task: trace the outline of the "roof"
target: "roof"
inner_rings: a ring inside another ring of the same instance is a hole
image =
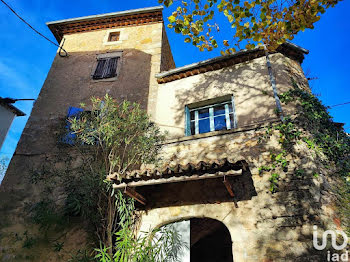
[[[228,175],[239,175],[242,169],[246,169],[247,163],[243,160],[232,159],[224,158],[224,159],[193,162],[189,162],[184,164],[178,163],[170,163],[158,168],[145,168],[128,172],[122,176],[117,173],[111,175],[107,178],[115,183],[114,188],[122,188],[126,186],[136,187],[135,186],[159,184],[201,179],[212,178]]]
[[[109,13],[104,14],[87,16],[75,18],[61,20],[49,22],[46,23],[49,28],[54,35],[57,41],[60,43],[62,39],[64,34],[81,32],[116,27],[124,26],[128,26],[151,23],[159,22],[163,22],[162,14],[163,6],[155,6],[151,7],[129,10]]]
[[[172,81],[205,72],[216,70],[229,66],[240,63],[257,58],[265,55],[265,51],[262,47],[258,47],[250,50],[243,50],[230,55],[221,56],[191,64],[180,67],[156,74],[156,78],[158,79],[158,83],[164,83]],[[290,42],[286,42],[279,47],[276,51],[281,53],[294,59],[301,63],[304,58],[304,54],[308,54],[309,51],[297,45]]]
[[[13,107],[12,103],[9,103],[7,99],[0,97],[0,105],[11,111],[17,116],[25,116],[26,114],[14,106]]]

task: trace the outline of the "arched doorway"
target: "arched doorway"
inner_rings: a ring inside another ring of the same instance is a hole
[[[187,220],[171,223],[171,224],[181,236],[181,240],[185,243],[186,247],[179,256],[179,261],[184,262],[211,262],[215,261],[224,262],[233,262],[232,249],[232,242],[229,230],[227,228],[223,223],[215,219],[207,218],[192,218]]]
[[[225,225],[221,222],[217,220],[208,218],[194,218],[190,220],[190,262],[210,262],[214,261],[227,262],[233,262],[232,249],[232,244],[231,237],[229,231]]]

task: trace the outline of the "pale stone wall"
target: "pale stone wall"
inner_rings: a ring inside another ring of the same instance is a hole
[[[163,33],[162,31],[163,36],[162,47],[161,66],[160,70],[162,71],[166,71],[172,69],[176,67],[175,64],[173,57],[168,39],[166,33],[164,26],[163,28]]]
[[[266,57],[261,57],[250,61],[214,71],[204,73],[159,85],[156,114],[156,123],[164,130],[169,132],[170,137],[180,137],[184,136],[185,121],[185,106],[192,103],[213,99],[227,95],[233,95],[234,99],[238,127],[243,127],[277,118],[275,111],[276,107],[276,103],[274,98],[266,64]],[[304,79],[300,65],[296,62],[286,57],[279,53],[271,55],[272,65],[276,79],[278,93],[287,91],[292,87],[291,80],[290,68],[296,71],[297,77]],[[292,108],[285,113],[291,113]]]
[[[278,142],[279,133],[275,130],[270,139],[264,140],[265,128],[241,132],[170,143],[165,145],[163,150],[165,161],[184,162],[228,158],[247,161],[249,168],[249,172],[243,172],[242,176],[251,176],[252,181],[256,194],[247,199],[240,199],[240,191],[249,189],[241,183],[238,179],[236,184],[232,184],[237,199],[237,208],[233,202],[181,204],[160,207],[145,211],[142,216],[140,231],[148,231],[166,224],[195,217],[200,218],[206,217],[222,221],[231,233],[233,258],[235,262],[264,261],[325,261],[325,254],[317,251],[313,248],[312,239],[313,225],[329,229],[337,229],[333,221],[336,217],[331,203],[327,201],[327,194],[324,190],[327,183],[323,178],[329,174],[329,172],[314,153],[308,149],[306,143],[302,143],[294,145],[294,151],[303,156],[303,158],[294,157],[289,153],[286,158],[289,162],[288,169],[285,173],[280,170],[273,171],[280,174],[279,185],[277,192],[273,194],[270,191],[270,172],[259,174],[259,167],[270,164],[270,151],[277,153],[280,147]],[[306,169],[306,174],[300,178],[294,174],[297,169]],[[168,196],[176,199],[181,197],[182,191],[178,190],[178,194]],[[320,177],[315,178],[312,174],[316,171],[321,173]],[[222,188],[216,188],[211,190],[226,190],[222,183]],[[192,184],[192,190],[198,192]],[[204,194],[207,187],[202,189]]]
[[[6,108],[0,105],[0,124],[1,122],[0,131],[0,149],[5,139],[9,129],[15,116],[15,115],[13,112]]]
[[[106,44],[105,39],[111,29],[100,30],[64,35],[65,39],[64,48],[69,52],[107,52],[117,50],[134,49],[139,50],[151,56],[150,72],[148,98],[148,112],[151,117],[155,114],[153,105],[154,105],[157,98],[157,84],[156,80],[153,76],[160,71],[162,51],[162,42],[168,40],[164,39],[163,30],[164,25],[160,23],[146,25],[134,26],[113,29],[113,31],[120,30],[120,40],[115,44]],[[143,67],[139,67],[139,74],[142,74]]]
[[[81,101],[89,105],[91,96],[102,97],[107,93],[119,101],[125,99],[140,103],[152,117],[157,93],[157,82],[153,75],[160,72],[163,35],[163,25],[161,22],[152,24],[102,30],[65,35],[64,47],[70,56],[66,57],[56,56],[27,123],[0,188],[0,261],[27,261],[26,256],[35,261],[68,261],[71,255],[76,252],[86,244],[86,235],[80,222],[73,228],[64,228],[64,247],[62,253],[53,252],[52,243],[37,242],[32,248],[28,249],[22,247],[24,239],[23,232],[27,230],[30,237],[41,238],[41,234],[28,218],[28,207],[36,203],[40,197],[41,188],[31,182],[30,177],[33,173],[41,169],[49,160],[55,159],[62,166],[62,159],[72,154],[72,149],[68,147],[59,148],[57,144],[59,134],[63,128],[69,106],[80,107]],[[123,51],[119,73],[116,79],[93,80],[91,76],[95,67],[97,55],[115,51]],[[120,40],[115,43],[106,42],[106,38],[111,31],[120,31]],[[50,236],[52,241],[58,236]],[[59,194],[63,192],[54,192]]]
[[[169,132],[169,139],[163,147],[163,155],[164,163],[168,164],[207,161],[227,158],[246,161],[249,166],[249,172],[243,172],[242,179],[244,180],[251,176],[252,186],[257,193],[238,200],[238,209],[233,202],[209,203],[204,191],[215,190],[226,191],[225,187],[208,188],[209,183],[204,187],[202,183],[197,184],[199,188],[191,181],[191,187],[173,184],[156,188],[160,191],[164,190],[164,194],[150,194],[153,208],[146,211],[142,215],[140,231],[148,231],[166,224],[196,217],[205,217],[219,220],[227,227],[231,235],[234,262],[265,261],[325,261],[325,253],[318,252],[313,248],[312,239],[313,224],[325,229],[337,229],[334,220],[338,219],[334,209],[334,202],[326,191],[328,170],[324,168],[319,157],[314,154],[303,142],[295,144],[293,152],[287,152],[288,170],[273,170],[280,175],[278,191],[272,195],[270,188],[271,172],[259,173],[259,167],[271,165],[271,153],[278,153],[282,150],[279,143],[279,133],[275,130],[269,139],[265,139],[266,129],[260,126],[279,119],[275,112],[276,105],[268,73],[265,56],[245,63],[185,78],[159,85],[156,113],[156,122],[165,131]],[[185,119],[184,109],[186,105],[233,94],[239,129],[215,132],[184,137]],[[280,94],[293,88],[291,77],[305,90],[310,90],[299,63],[279,53],[270,55],[273,72],[276,78],[277,89]],[[188,190],[203,195],[202,202],[179,204],[180,199],[186,200]],[[239,196],[247,187],[238,180],[237,184],[233,184],[234,193]],[[291,103],[287,106],[283,105],[284,115],[296,114],[295,104]],[[171,196],[176,205],[166,203],[156,206],[156,202]],[[298,178],[294,173],[299,169],[305,170],[307,174]],[[143,188],[139,191],[147,196],[147,189]],[[312,176],[316,172],[320,173],[319,177]],[[181,186],[187,187],[182,191]]]

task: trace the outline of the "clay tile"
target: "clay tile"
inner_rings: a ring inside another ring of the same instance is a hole
[[[206,70],[209,71],[215,70],[213,69],[215,68],[211,65],[207,65],[209,66],[206,66]]]
[[[190,71],[186,71],[185,74],[186,77],[193,75],[194,74]]]
[[[223,63],[218,63],[214,64],[214,69],[217,69],[215,70],[222,68],[223,67]]]
[[[180,78],[185,78],[186,76],[186,74],[185,73],[181,73],[179,74]]]

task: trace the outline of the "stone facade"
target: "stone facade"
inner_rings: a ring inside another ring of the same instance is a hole
[[[56,133],[60,122],[65,119],[69,106],[79,107],[80,102],[88,103],[91,96],[102,96],[107,93],[119,100],[125,99],[138,102],[147,110],[152,120],[169,134],[163,148],[164,163],[185,163],[230,158],[247,161],[248,167],[240,177],[228,178],[236,195],[235,199],[230,198],[220,179],[198,182],[194,181],[136,188],[150,201],[146,207],[141,207],[140,231],[156,228],[175,221],[198,217],[212,218],[223,222],[231,234],[234,262],[257,261],[324,261],[324,254],[315,252],[312,247],[312,225],[317,224],[332,228],[335,217],[331,202],[324,203],[327,169],[317,178],[312,176],[314,170],[322,166],[305,144],[297,144],[294,149],[304,158],[287,157],[290,163],[288,171],[281,178],[278,193],[271,194],[269,177],[260,173],[259,168],[269,162],[270,154],[279,150],[279,133],[275,130],[268,141],[263,139],[266,133],[266,126],[280,120],[275,111],[276,105],[264,56],[252,58],[247,61],[161,84],[157,80],[155,74],[173,69],[175,65],[162,21],[128,26],[122,26],[65,34],[62,43],[69,56],[65,57],[56,56],[16,150],[0,190],[0,210],[2,218],[0,230],[0,261],[26,261],[26,256],[37,261],[67,261],[67,256],[58,257],[45,249],[23,250],[21,242],[15,232],[25,231],[28,226],[25,221],[26,203],[34,201],[40,194],[40,190],[28,182],[28,173],[50,159],[59,158],[64,152],[56,147]],[[237,121],[237,129],[185,136],[185,105],[212,102],[223,96],[233,96]],[[298,60],[278,52],[270,55],[278,92],[284,92],[292,88],[291,77],[307,90],[307,83]],[[120,70],[116,79],[93,80],[91,76],[95,68],[98,55],[116,51],[122,52]],[[74,227],[67,230],[66,253],[84,246],[87,235],[80,227]],[[120,33],[120,39],[114,43],[108,43],[107,38],[111,31]],[[284,114],[295,115],[295,105],[283,106]],[[304,177],[295,177],[294,172],[301,167],[307,171]]]
[[[270,164],[270,152],[279,148],[279,133],[275,132],[269,140],[260,142],[266,131],[263,127],[255,127],[240,132],[236,132],[165,144],[164,157],[173,161],[191,161],[196,162],[211,159],[245,159],[249,165],[249,170],[243,172],[242,176],[234,177],[230,180],[235,196],[234,202],[229,196],[221,179],[210,179],[206,182],[182,182],[162,186],[158,185],[150,189],[142,187],[138,190],[149,202],[150,208],[143,214],[140,231],[149,230],[173,222],[195,218],[211,218],[222,222],[228,229],[231,235],[233,259],[237,261],[326,261],[326,255],[313,249],[312,242],[312,235],[313,225],[336,229],[333,219],[337,217],[331,205],[324,205],[325,199],[323,195],[327,183],[320,177],[316,178],[312,176],[313,172],[321,170],[326,176],[329,172],[324,168],[320,168],[321,164],[305,144],[297,145],[295,150],[305,157],[299,160],[288,154],[289,165],[288,171],[280,177],[278,192],[271,194],[270,188],[271,184],[269,174],[259,172],[259,167]],[[298,169],[304,169],[308,172],[302,177],[296,177],[294,172]]]

